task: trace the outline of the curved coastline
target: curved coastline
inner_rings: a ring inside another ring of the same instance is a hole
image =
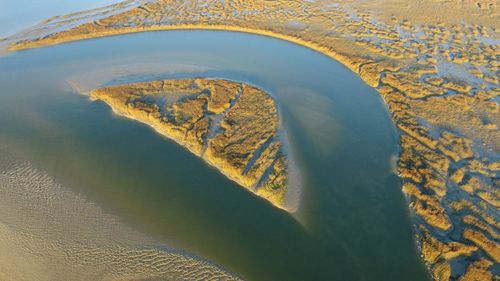
[[[458,202],[452,206],[446,206],[441,200],[447,196],[447,183],[442,183],[442,173],[446,179],[451,179],[452,191],[459,190],[465,182],[463,174],[474,173],[476,161],[484,168],[486,177],[490,173],[495,173],[495,160],[481,160],[482,152],[473,146],[473,141],[479,140],[472,138],[468,126],[480,128],[491,147],[491,139],[495,140],[495,132],[487,128],[497,128],[498,118],[488,123],[478,123],[472,119],[460,120],[460,105],[476,102],[474,95],[478,89],[471,91],[470,85],[454,84],[452,79],[446,78],[445,82],[426,80],[423,75],[440,75],[432,59],[429,69],[427,64],[409,71],[401,78],[395,75],[398,67],[384,65],[383,62],[389,62],[391,56],[378,60],[369,57],[349,56],[318,43],[268,30],[243,27],[237,25],[183,24],[145,26],[100,29],[94,33],[66,35],[62,38],[44,38],[40,40],[11,45],[9,51],[14,51],[94,38],[140,32],[178,30],[216,30],[248,33],[276,38],[309,48],[337,61],[358,75],[365,83],[374,88],[380,93],[390,112],[400,134],[399,142],[400,148],[398,174],[406,182],[402,190],[407,196],[414,221],[416,233],[421,249],[431,244],[427,238],[429,234],[434,235],[436,230],[452,234],[456,237],[462,237],[463,224],[460,217],[456,218],[449,216],[468,207]],[[450,276],[455,270],[448,259],[439,263],[431,258],[433,253],[423,251],[424,260],[433,274],[442,274]],[[411,160],[415,156],[423,162],[432,166],[437,172],[421,171],[411,165]],[[439,121],[439,116],[449,105],[458,104],[450,113],[455,115]],[[472,261],[465,254],[458,259],[468,269],[474,269]],[[419,124],[418,120],[422,115],[424,119],[434,120],[437,125]],[[465,238],[459,238],[457,243],[461,248],[471,244]],[[450,130],[454,127],[465,130],[465,137]],[[471,204],[475,204],[479,201],[490,203],[475,194]],[[424,103],[428,100],[437,100],[435,109]],[[495,94],[494,90],[484,94],[486,101]],[[414,78],[420,82],[415,85],[403,83]],[[449,245],[449,241],[445,239],[436,245]],[[425,196],[424,189],[430,190],[432,196]],[[442,124],[444,129],[439,128],[435,137],[435,127]],[[487,212],[483,211],[485,218],[491,218]],[[484,251],[480,249],[478,255],[485,256]],[[483,101],[477,101],[478,106],[484,106]],[[454,142],[460,143],[456,147],[449,144]],[[479,212],[474,211],[478,217],[484,216]],[[461,161],[456,167],[451,163]],[[489,111],[498,112],[498,107]],[[403,62],[405,58],[398,58]],[[486,90],[491,90],[488,85]]]
[[[364,120],[371,124],[370,120],[379,120],[370,127],[380,128],[367,131],[376,133],[379,130],[390,133],[387,126],[391,125],[378,94],[365,85],[349,71],[326,57],[300,46],[262,36],[251,36],[232,32],[162,32],[162,33],[139,34],[91,41],[20,53],[14,56],[29,60],[47,52],[54,54],[55,69],[54,81],[62,81],[61,78],[71,74],[63,66],[58,73],[58,61],[71,63],[71,57],[77,55],[90,63],[84,63],[73,71],[80,73],[99,71],[108,64],[127,68],[130,62],[127,60],[124,66],[121,60],[114,60],[137,49],[134,44],[123,44],[124,42],[140,41],[139,46],[146,46],[158,37],[158,43],[150,53],[138,54],[134,61],[148,63],[150,60],[167,62],[175,50],[196,51],[199,46],[196,42],[206,42],[207,39],[217,38],[209,42],[207,48],[202,49],[205,54],[198,62],[215,71],[198,71],[199,74],[182,73],[178,75],[167,72],[166,74],[157,76],[143,75],[119,75],[105,81],[110,81],[102,86],[130,82],[151,80],[155,76],[157,80],[197,75],[234,79],[262,86],[267,92],[274,94],[280,102],[280,111],[284,115],[282,120],[289,134],[290,142],[297,149],[296,155],[302,170],[304,168],[304,183],[308,185],[303,197],[306,199],[300,211],[292,216],[259,199],[248,196],[248,191],[239,188],[226,179],[217,171],[206,166],[182,147],[153,132],[142,124],[114,116],[107,106],[101,103],[89,103],[87,97],[72,94],[74,91],[64,89],[68,95],[63,95],[77,103],[73,105],[85,109],[81,113],[89,117],[89,128],[99,128],[102,124],[109,123],[105,128],[121,128],[117,138],[135,139],[131,146],[121,145],[123,148],[113,150],[113,147],[121,146],[116,144],[116,138],[107,149],[100,145],[100,152],[110,150],[118,159],[129,159],[129,166],[116,163],[115,173],[106,176],[107,172],[103,174],[103,179],[114,178],[122,173],[128,174],[128,167],[145,166],[144,169],[134,170],[145,176],[144,183],[156,183],[156,173],[163,184],[148,185],[144,190],[138,185],[134,194],[138,194],[137,203],[143,202],[141,194],[151,190],[164,190],[160,196],[154,196],[159,202],[175,202],[175,190],[187,190],[184,198],[179,198],[179,208],[170,209],[169,204],[160,204],[154,208],[160,211],[158,217],[151,213],[153,220],[161,216],[170,217],[169,221],[181,214],[181,212],[193,210],[207,210],[201,213],[204,220],[204,214],[214,211],[221,212],[218,218],[207,218],[211,222],[210,229],[220,221],[231,221],[232,224],[212,230],[218,234],[215,237],[229,237],[224,229],[233,229],[232,225],[244,230],[244,234],[239,231],[237,237],[245,237],[245,241],[237,242],[236,247],[231,246],[226,249],[222,238],[220,250],[194,252],[226,266],[235,272],[241,273],[243,278],[248,267],[257,272],[268,272],[264,274],[277,274],[277,276],[289,276],[283,279],[302,280],[297,274],[290,273],[284,268],[283,274],[279,270],[263,270],[264,266],[250,267],[248,264],[243,271],[231,262],[240,253],[245,256],[257,249],[254,257],[262,263],[272,265],[276,260],[288,261],[293,264],[297,257],[307,257],[303,264],[296,266],[301,268],[296,270],[305,273],[314,271],[312,276],[323,276],[317,279],[327,279],[344,270],[331,268],[331,264],[335,264],[334,256],[343,256],[342,246],[349,242],[343,242],[342,235],[337,235],[338,231],[349,232],[338,229],[337,219],[355,227],[365,223],[357,218],[359,211],[371,217],[370,209],[379,210],[382,205],[365,206],[357,198],[369,199],[371,196],[366,194],[378,193],[375,188],[359,188],[367,192],[358,192],[356,195],[351,188],[342,188],[342,176],[334,170],[337,165],[341,171],[341,167],[351,167],[350,171],[357,171],[357,161],[350,161],[349,154],[361,156],[370,154],[359,153],[356,148],[364,149],[351,143],[352,152],[342,153],[344,160],[335,161],[337,158],[331,152],[335,151],[335,144],[340,144],[341,139],[351,139],[353,136],[363,136],[362,130],[354,126],[343,134],[341,130],[331,130],[330,125],[345,121],[346,129],[358,122],[352,120]],[[410,234],[405,235],[402,252],[407,252],[413,268],[417,263],[420,272],[425,272],[417,258]],[[367,264],[373,264],[365,250],[374,253],[371,249],[382,248],[380,244],[365,242],[362,248],[366,249],[353,254],[354,249],[347,250]],[[357,212],[349,214],[349,208],[339,208],[335,199],[352,193],[352,199],[347,201],[356,204],[361,203]],[[176,173],[181,180],[177,181],[170,172],[177,165],[180,172],[189,169],[192,165],[201,171],[199,180],[183,173]],[[118,48],[113,54],[95,53],[88,46],[100,46],[109,41]],[[385,147],[392,152],[396,144],[392,141],[384,141],[385,137],[379,138],[378,135],[370,141],[374,143],[382,140],[379,147]],[[178,152],[173,158],[180,160],[186,157],[190,164],[181,166],[178,161],[167,164],[171,152]],[[247,65],[247,59],[239,59],[241,51],[251,56],[256,55],[255,66]],[[337,268],[356,268],[354,259],[344,259]],[[99,140],[99,134],[95,134],[97,137],[88,136],[85,131],[74,130],[82,141],[88,138]],[[264,245],[270,252],[281,252],[278,257],[273,255],[260,256],[259,249]],[[211,179],[212,174],[218,182],[212,191],[203,187],[211,185],[203,179]],[[372,169],[366,169],[366,175],[379,182],[381,173],[370,173]],[[401,199],[398,186],[391,183],[390,193]],[[238,245],[254,239],[259,243],[248,243],[249,247],[241,250],[230,250],[235,248],[240,249]],[[402,221],[396,229],[410,230],[410,221]],[[387,156],[375,148],[376,158],[385,163]],[[364,241],[373,241],[373,235],[353,234]],[[179,58],[179,62],[196,62],[199,56]],[[196,219],[186,223],[186,232],[199,224]],[[165,166],[156,165],[157,162],[148,162],[148,155],[151,154],[151,159],[161,159]],[[128,206],[116,212],[123,213],[125,218],[136,213],[129,213]],[[229,71],[216,71],[225,68],[225,61],[234,61]],[[403,214],[406,210],[405,206],[394,206],[396,213]],[[232,257],[220,259],[220,253],[233,252]],[[57,91],[52,96],[55,105],[61,96]],[[94,194],[94,189],[84,187],[84,194]],[[408,271],[406,269],[393,271],[403,277]],[[152,148],[143,148],[143,144],[160,144]],[[317,243],[328,242],[328,247],[316,247]],[[228,52],[219,52],[219,47],[228,46]],[[283,60],[292,54],[298,61]],[[387,227],[380,227],[391,237],[391,231]],[[110,190],[121,190],[119,186],[109,185]],[[265,224],[263,229],[258,227],[255,233],[251,229],[258,225]],[[99,188],[95,190],[96,201],[100,198]],[[322,69],[323,75],[315,75],[315,70]],[[291,247],[296,254],[286,254],[287,250]],[[403,269],[410,265],[409,261],[401,264]],[[259,56],[263,48],[270,53]],[[184,42],[178,45],[169,45],[173,41]],[[62,107],[63,110],[73,112],[71,107]],[[99,159],[99,155],[90,154],[92,159]],[[344,116],[342,108],[352,113]],[[165,146],[165,153],[155,153]],[[296,71],[294,66],[303,65],[303,68]],[[152,167],[156,172],[151,173],[145,172]],[[253,46],[258,43],[262,48],[255,49]],[[318,153],[328,153],[325,159]],[[102,166],[114,166],[112,161]],[[190,237],[187,243],[198,239]],[[315,259],[323,255],[328,259]],[[328,79],[332,72],[338,74]],[[314,184],[320,179],[324,184]],[[164,59],[158,59],[158,51]],[[322,142],[328,145],[317,147]],[[122,180],[126,187],[129,181]],[[102,201],[104,207],[108,205],[106,201]],[[372,151],[369,144],[366,151]],[[350,181],[343,182],[350,187]],[[237,208],[225,209],[231,205]],[[230,211],[241,209],[240,213]],[[373,116],[368,120],[363,116]],[[88,176],[93,177],[90,169]],[[333,167],[327,163],[336,163]],[[126,153],[130,147],[131,154]],[[157,229],[150,230],[156,234]],[[60,52],[61,49],[71,52]],[[68,179],[68,184],[71,184],[71,178]],[[392,272],[391,266],[386,269]],[[376,276],[364,273],[365,276]],[[147,226],[139,222],[139,226]],[[382,267],[388,266],[381,262]],[[134,186],[133,180],[129,186]],[[176,182],[188,184],[185,186]],[[195,196],[189,196],[193,191]],[[367,186],[374,187],[368,182]],[[192,178],[184,181],[183,178]],[[201,241],[204,235],[202,230]],[[168,242],[169,235],[165,236]],[[247,40],[253,44],[245,43]],[[51,163],[46,163],[49,168]],[[124,49],[118,47],[126,46]]]
[[[348,63],[349,58],[329,48],[318,43],[305,40],[299,37],[283,34],[268,30],[243,27],[235,25],[218,25],[196,24],[180,24],[177,25],[144,26],[108,29],[87,34],[79,34],[71,36],[66,36],[62,39],[53,39],[49,37],[44,38],[38,41],[31,41],[11,44],[7,49],[9,51],[19,51],[56,45],[111,36],[116,36],[144,32],[183,30],[209,30],[218,31],[237,32],[265,36],[282,40],[302,46],[318,52],[340,63],[354,72],[359,75],[358,70]]]

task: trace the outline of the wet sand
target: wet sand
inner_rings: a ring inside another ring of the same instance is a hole
[[[0,279],[5,281],[36,280],[44,281],[69,280],[209,280],[239,280],[239,278],[229,273],[220,267],[189,254],[169,247],[125,225],[120,218],[105,212],[100,207],[61,185],[47,173],[35,167],[30,163],[14,157],[9,157],[7,151],[1,151],[0,174],[0,247],[2,251],[0,258]]]

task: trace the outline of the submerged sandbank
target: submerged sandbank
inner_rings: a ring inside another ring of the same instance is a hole
[[[119,218],[103,211],[100,207],[56,182],[50,175],[23,160],[8,156],[3,150],[0,165],[0,247],[0,280],[14,280],[131,280],[173,279],[180,280],[241,280],[220,267],[190,254],[171,248],[129,227]]]

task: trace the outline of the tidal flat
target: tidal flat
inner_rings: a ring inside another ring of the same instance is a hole
[[[421,257],[436,280],[491,280],[499,276],[498,259],[498,195],[500,121],[498,98],[499,90],[498,69],[499,35],[498,24],[499,6],[495,1],[420,1],[414,4],[401,1],[376,1],[372,3],[316,1],[277,1],[273,3],[261,1],[231,2],[210,1],[202,4],[194,1],[177,2],[164,0],[142,3],[111,15],[93,11],[79,14],[78,25],[72,20],[41,23],[30,31],[4,39],[3,44],[12,51],[46,46],[79,40],[136,32],[183,29],[204,29],[237,31],[264,35],[293,42],[320,52],[338,61],[355,73],[368,85],[376,89],[384,101],[397,129],[399,151],[396,171],[403,182],[400,187],[406,196]],[[317,116],[322,121],[320,112],[304,110],[311,116],[297,115],[303,108],[297,104],[293,116],[295,121],[306,123],[317,131],[317,141],[313,144],[328,154],[337,152],[331,148],[335,142],[328,130],[334,131],[346,125],[340,122],[315,122]],[[301,90],[292,89],[287,95],[299,99]]]
[[[427,280],[428,273],[420,260],[413,237],[409,213],[391,162],[397,152],[397,134],[383,103],[373,90],[340,64],[310,49],[272,38],[240,33],[213,31],[173,31],[110,37],[12,53],[0,59],[0,68],[10,70],[2,77],[1,128],[2,141],[10,150],[22,153],[37,167],[65,186],[119,218],[128,226],[169,246],[209,261],[245,280],[273,279],[278,280],[331,279],[356,280],[360,278],[395,280]],[[296,164],[300,171],[303,189],[299,209],[291,214],[244,189],[180,145],[157,133],[147,125],[117,115],[104,103],[90,101],[87,95],[79,95],[73,86],[88,92],[98,88],[157,80],[183,79],[192,77],[212,77],[254,85],[272,96],[278,106]]]
[[[86,198],[57,183],[57,181],[45,172],[35,167],[24,159],[11,155],[2,149],[2,159],[0,166],[0,190],[2,194],[0,201],[0,213],[2,217],[0,224],[0,246],[2,250],[0,257],[0,279],[8,280],[131,280],[169,277],[176,280],[241,280],[236,276],[213,264],[185,252],[173,249],[158,241],[131,228],[122,222],[120,218],[108,213]]]

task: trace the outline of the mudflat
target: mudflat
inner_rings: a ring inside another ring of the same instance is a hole
[[[491,280],[499,274],[494,265],[498,260],[498,209],[500,198],[498,191],[500,139],[499,66],[500,43],[498,26],[499,4],[494,1],[422,1],[414,2],[391,0],[362,3],[347,0],[337,4],[326,1],[248,1],[242,2],[214,1],[201,4],[196,1],[175,1],[164,0],[150,2],[110,16],[89,14],[88,20],[76,25],[71,17],[64,20],[56,17],[57,29],[50,29],[50,21],[35,28],[32,33],[5,39],[11,51],[57,44],[77,40],[135,32],[178,29],[210,29],[240,31],[275,37],[309,47],[335,59],[356,73],[369,85],[377,89],[384,100],[400,135],[400,149],[397,170],[404,183],[402,189],[412,210],[416,236],[423,258],[436,280]],[[86,18],[83,12],[78,19]]]

